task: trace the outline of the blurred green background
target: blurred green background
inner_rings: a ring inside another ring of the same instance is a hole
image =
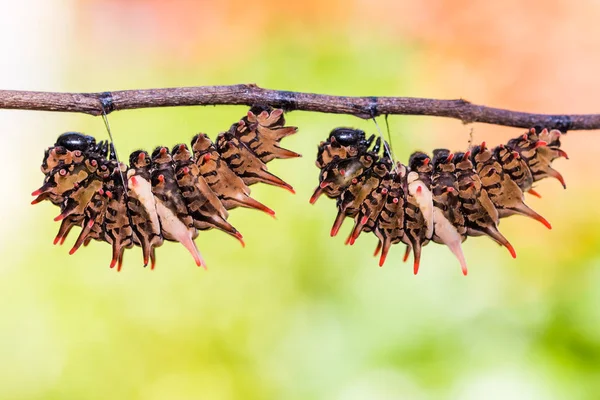
[[[8,399],[507,399],[596,399],[600,390],[600,245],[597,173],[594,169],[600,137],[591,132],[572,132],[562,142],[571,159],[555,162],[569,185],[565,192],[556,181],[543,181],[538,188],[544,199],[528,198],[528,203],[554,224],[551,232],[536,222],[517,217],[502,221],[501,229],[519,252],[516,260],[486,238],[472,238],[463,245],[470,267],[466,279],[449,250],[436,244],[425,247],[420,274],[413,277],[411,264],[402,264],[403,246],[394,246],[383,269],[372,256],[377,240],[366,233],[350,248],[342,242],[352,223],[346,222],[339,237],[328,237],[336,211],[333,201],[323,198],[313,207],[307,202],[319,178],[314,162],[317,145],[334,126],[347,125],[375,133],[375,124],[352,117],[296,112],[287,115],[288,123],[301,129],[283,145],[305,155],[300,159],[275,161],[268,168],[296,188],[296,196],[275,187],[252,186],[253,197],[277,211],[277,220],[252,210],[232,210],[229,221],[245,235],[246,249],[219,231],[202,232],[196,241],[210,269],[197,269],[185,248],[169,242],[159,249],[157,270],[142,269],[140,249],[128,250],[121,274],[109,269],[110,247],[97,242],[69,257],[71,237],[63,247],[51,245],[59,224],[51,221],[59,210],[50,204],[30,206],[30,194],[44,179],[38,168],[44,151],[65,130],[79,130],[103,139],[107,136],[101,119],[83,115],[0,110],[0,129],[3,141],[0,223],[0,399]],[[387,95],[466,99],[488,105],[535,112],[578,113],[597,112],[600,28],[595,19],[600,7],[596,2],[534,1],[475,2],[463,1],[305,1],[287,4],[272,0],[210,2],[206,1],[28,0],[6,3],[0,18],[0,88],[63,91],[97,91],[159,87],[251,83],[268,88],[346,95]],[[186,142],[199,131],[215,136],[246,113],[246,107],[220,107],[129,110],[109,115],[121,158],[136,149]],[[390,117],[395,154],[405,162],[412,151],[445,147],[465,149],[470,135],[495,146],[523,130],[482,125],[465,126],[453,119]]]

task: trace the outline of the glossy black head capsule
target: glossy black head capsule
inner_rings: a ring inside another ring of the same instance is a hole
[[[410,156],[409,161],[409,166],[410,170],[414,171],[418,170],[420,166],[427,165],[430,161],[430,157],[426,153],[420,152],[415,152]]]
[[[451,152],[447,149],[435,149],[433,152],[433,156],[432,163],[434,168],[439,164],[447,163],[450,153]]]
[[[184,152],[189,152],[189,149],[187,145],[183,143],[179,143],[179,144],[174,145],[171,151],[171,154],[174,155]]]
[[[486,150],[486,147],[480,145],[476,145],[471,148],[471,159],[475,164],[476,160],[476,157]]]
[[[258,115],[264,111],[266,111],[269,113],[273,110],[272,107],[260,105],[254,105],[256,106],[252,106],[249,111],[255,115]],[[237,124],[238,123],[234,124],[237,125]]]
[[[463,159],[465,157],[465,153],[463,152],[456,152],[455,154],[454,152],[454,157],[453,162],[456,164],[460,163]]]
[[[131,166],[135,168],[144,168],[150,165],[151,161],[149,154],[145,151],[141,150],[133,151],[130,155],[129,162],[130,166]]]
[[[501,156],[504,151],[510,151],[510,149],[507,149],[505,145],[501,144],[501,145],[495,147],[492,151],[497,160],[501,160],[502,158]],[[511,157],[512,159],[512,156]]]
[[[167,164],[172,163],[172,157],[170,152],[168,148],[166,147],[158,146],[160,147],[156,147],[152,154],[151,158],[153,163],[158,164]]]
[[[95,146],[96,144],[95,138],[81,133],[75,132],[67,132],[60,135],[57,140],[55,146],[61,146],[71,151],[79,150],[82,151],[86,151]]]
[[[365,132],[361,130],[354,129],[341,127],[342,128],[336,128],[332,130],[329,136],[330,141],[333,138],[340,144],[343,146],[353,146],[366,145]]]

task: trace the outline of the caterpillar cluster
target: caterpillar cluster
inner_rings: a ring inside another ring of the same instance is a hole
[[[550,223],[524,203],[524,192],[540,197],[533,187],[534,183],[548,176],[556,178],[566,188],[563,178],[551,165],[554,159],[568,156],[560,147],[561,132],[557,130],[532,129],[522,135],[492,149],[488,148],[484,142],[464,152],[453,153],[446,149],[435,149],[432,156],[417,151],[411,155],[407,166],[399,162],[394,165],[385,142],[381,156],[381,139],[366,138],[364,131],[347,128],[336,128],[330,134],[328,140],[321,142],[318,148],[316,164],[320,171],[320,183],[309,201],[313,203],[323,194],[336,200],[338,211],[330,236],[336,236],[346,216],[354,219],[354,226],[346,242],[353,245],[361,232],[373,232],[379,240],[375,256],[381,251],[379,266],[384,265],[391,244],[406,243],[405,262],[412,248],[414,255],[414,274],[418,272],[422,247],[431,241],[447,245],[460,262],[463,274],[467,275],[467,265],[460,245],[469,236],[486,235],[499,244],[505,246],[514,259],[516,254],[511,244],[498,230],[499,219],[517,214],[535,219],[550,229]]]
[[[117,162],[114,148],[105,141],[97,143],[94,138],[80,133],[68,132],[60,135],[55,145],[45,151],[41,169],[45,176],[43,186],[31,194],[36,197],[32,204],[47,200],[60,207],[62,213],[54,219],[62,222],[54,243],[62,244],[73,227],[83,227],[70,253],[94,240],[107,242],[112,245],[111,268],[121,269],[124,250],[135,245],[142,248],[144,267],[150,262],[153,270],[156,262],[155,251],[165,240],[181,242],[192,255],[197,265],[207,267],[194,242],[199,230],[216,228],[230,234],[244,244],[241,234],[227,220],[228,210],[238,207],[257,209],[274,217],[274,211],[251,197],[249,186],[260,182],[284,188],[294,193],[293,188],[267,170],[266,163],[276,158],[293,158],[301,155],[278,146],[282,139],[297,132],[297,127],[286,127],[282,110],[265,107],[253,107],[244,118],[232,125],[229,130],[218,135],[214,143],[204,133],[194,136],[189,147],[185,144],[175,145],[171,151],[166,147],[157,147],[151,155],[141,149],[130,154],[128,167]]]

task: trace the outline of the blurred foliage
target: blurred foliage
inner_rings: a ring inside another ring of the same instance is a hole
[[[37,167],[44,151],[61,131],[78,130],[106,139],[102,120],[83,115],[37,114],[34,129],[23,133],[28,156],[10,159],[22,185],[2,226],[0,289],[4,299],[0,304],[0,399],[94,399],[423,399],[427,398],[504,399],[596,398],[600,390],[600,293],[600,235],[597,228],[600,214],[593,200],[599,191],[575,172],[586,166],[584,134],[569,134],[563,144],[572,161],[557,161],[557,168],[566,167],[569,190],[563,191],[555,181],[540,183],[543,199],[528,202],[555,225],[552,231],[518,216],[502,222],[501,228],[519,252],[517,261],[486,238],[472,238],[464,244],[471,274],[464,278],[449,250],[433,244],[425,248],[420,275],[412,277],[412,267],[401,262],[404,246],[394,246],[384,269],[371,256],[377,242],[373,235],[362,235],[355,246],[344,246],[343,238],[352,225],[347,221],[339,238],[328,237],[335,213],[334,202],[322,198],[314,207],[307,203],[319,177],[314,161],[317,145],[334,126],[347,125],[375,132],[374,123],[346,116],[291,112],[287,123],[301,127],[284,145],[305,155],[302,159],[275,161],[268,168],[295,187],[297,196],[272,187],[252,186],[253,197],[277,211],[277,221],[253,210],[235,209],[229,219],[245,236],[246,249],[221,232],[203,232],[196,241],[210,269],[197,269],[183,246],[169,242],[158,250],[158,267],[152,272],[141,267],[140,249],[127,251],[123,273],[109,270],[110,248],[98,242],[68,257],[69,239],[63,248],[50,244],[59,225],[51,220],[59,211],[49,203],[30,208],[27,193],[40,185],[42,177]],[[271,12],[248,36],[251,41],[243,48],[216,25],[207,27],[213,41],[180,47],[186,32],[165,40],[171,31],[160,25],[163,2],[142,3],[55,2],[57,7],[73,10],[73,34],[63,48],[75,51],[61,66],[58,80],[63,90],[97,90],[254,82],[263,87],[348,95],[419,95],[421,87],[429,87],[431,63],[424,60],[419,35],[403,37],[382,32],[376,23],[356,28],[357,33],[322,22],[302,29]],[[244,115],[246,107],[222,107],[133,110],[109,115],[121,159],[136,149],[186,142],[199,130],[214,136]],[[466,147],[469,130],[455,121],[391,117],[394,152],[403,161],[418,147],[427,151],[440,146]],[[154,39],[173,45],[173,57],[164,43],[154,50],[134,26],[103,26],[121,15],[136,15],[143,27],[154,26]],[[477,127],[476,138],[495,142],[503,139],[486,136],[490,127]],[[202,16],[204,1],[197,4],[198,25],[212,21]],[[223,21],[239,19],[241,14],[222,10]],[[93,15],[86,6],[112,10],[106,15]],[[520,130],[502,129],[505,138]],[[123,41],[110,40],[117,30]],[[312,13],[298,12],[310,22]],[[107,30],[93,31],[98,23]],[[259,4],[275,7],[275,1]]]

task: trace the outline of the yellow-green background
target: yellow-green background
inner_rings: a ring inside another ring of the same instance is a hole
[[[0,216],[0,399],[346,399],[594,399],[600,397],[600,218],[596,162],[600,137],[593,132],[570,132],[562,142],[571,159],[555,162],[569,185],[565,192],[555,180],[538,184],[544,199],[527,198],[529,204],[554,224],[552,232],[533,221],[517,217],[502,221],[501,228],[519,253],[516,260],[486,238],[469,239],[464,245],[471,273],[465,279],[449,250],[433,244],[425,248],[419,276],[401,262],[404,246],[394,246],[384,269],[371,256],[377,241],[365,233],[352,248],[342,244],[351,224],[347,221],[339,238],[328,237],[335,214],[334,201],[323,198],[314,207],[307,203],[319,175],[314,163],[317,145],[334,126],[347,125],[375,132],[374,123],[346,116],[293,112],[286,119],[301,130],[283,143],[305,157],[269,163],[269,169],[295,187],[296,196],[272,187],[252,186],[253,196],[277,211],[277,221],[253,210],[235,209],[229,219],[245,236],[246,249],[221,232],[202,232],[196,241],[210,269],[197,269],[184,247],[169,242],[159,249],[157,270],[142,269],[139,248],[127,252],[121,274],[109,269],[110,247],[97,242],[69,257],[71,237],[63,247],[53,246],[58,209],[50,204],[31,206],[29,193],[43,182],[39,166],[44,151],[62,131],[77,130],[106,139],[102,119],[74,114],[0,111],[0,132],[2,136]],[[5,3],[0,19],[0,88],[67,91],[98,91],[157,87],[253,83],[269,88],[347,95],[385,95],[461,98],[494,106],[538,112],[598,112],[600,29],[595,18],[600,7],[593,1],[577,4],[556,0],[523,2],[416,1],[221,1],[105,1],[31,0]],[[222,106],[123,111],[109,115],[121,158],[133,150],[183,142],[199,131],[215,135],[243,116],[247,108]],[[465,126],[451,119],[390,117],[394,151],[404,161],[413,150],[446,146],[458,150],[466,148],[471,130],[475,139],[495,146],[523,130],[482,125]]]

